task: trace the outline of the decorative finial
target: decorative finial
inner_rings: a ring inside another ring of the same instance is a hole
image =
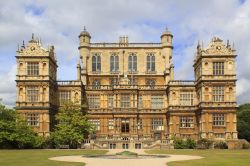
[[[25,46],[24,39],[21,47],[24,48],[25,48]]]
[[[34,40],[34,33],[32,33],[32,40]]]
[[[17,45],[17,51],[19,51],[19,42]]]
[[[39,41],[40,45],[42,45],[42,40],[40,36]]]
[[[198,39],[197,49],[200,49],[200,41]]]
[[[227,40],[227,48],[231,47],[230,46],[229,40]]]
[[[168,27],[166,25],[165,30],[168,31]]]
[[[84,31],[86,31],[86,27],[84,25]]]

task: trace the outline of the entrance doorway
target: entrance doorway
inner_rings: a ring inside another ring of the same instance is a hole
[[[122,118],[121,123],[121,132],[124,133],[129,133],[129,118]]]

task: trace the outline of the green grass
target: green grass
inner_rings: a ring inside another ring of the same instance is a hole
[[[206,158],[196,160],[180,161],[172,162],[168,163],[168,166],[219,166],[249,166],[250,164],[250,150],[148,150],[147,153],[154,154],[172,154],[191,155],[195,155],[204,157]]]
[[[69,162],[53,161],[47,158],[59,156],[76,155],[91,155],[104,154],[108,151],[104,150],[0,150],[0,166],[82,166],[86,164],[80,163],[75,163],[77,162],[71,163]]]
[[[116,153],[116,155],[129,156],[137,156],[139,154],[132,152],[128,151],[124,151],[122,152]]]

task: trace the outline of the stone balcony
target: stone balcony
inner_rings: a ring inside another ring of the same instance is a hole
[[[118,47],[116,48],[123,47],[129,47],[136,48],[140,47],[144,48],[157,47],[161,48],[162,46],[162,44],[160,43],[91,43],[90,46],[92,48],[109,48]]]
[[[171,80],[173,81],[169,81],[169,86],[195,86],[196,82],[197,81],[187,80]]]
[[[68,81],[57,81],[58,86],[81,86],[82,85],[81,81],[73,80],[74,81],[70,80]]]
[[[106,90],[116,90],[123,89],[140,90],[166,90],[167,86],[165,85],[157,85],[153,86],[143,85],[104,85],[96,86],[88,85],[84,87],[86,88],[84,89],[89,90],[99,91]]]

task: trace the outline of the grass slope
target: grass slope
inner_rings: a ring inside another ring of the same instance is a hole
[[[90,154],[95,155],[100,154],[104,154],[108,151],[102,150],[0,150],[0,166],[82,166],[85,164],[81,163],[75,163],[56,161],[49,160],[48,158],[53,157],[59,156],[76,155],[83,155]]]
[[[182,165],[189,166],[249,166],[250,164],[250,150],[148,150],[147,153],[154,154],[170,154],[191,155],[195,155],[205,157],[204,159],[194,160],[184,161],[172,162],[168,163],[168,166],[184,166]]]

